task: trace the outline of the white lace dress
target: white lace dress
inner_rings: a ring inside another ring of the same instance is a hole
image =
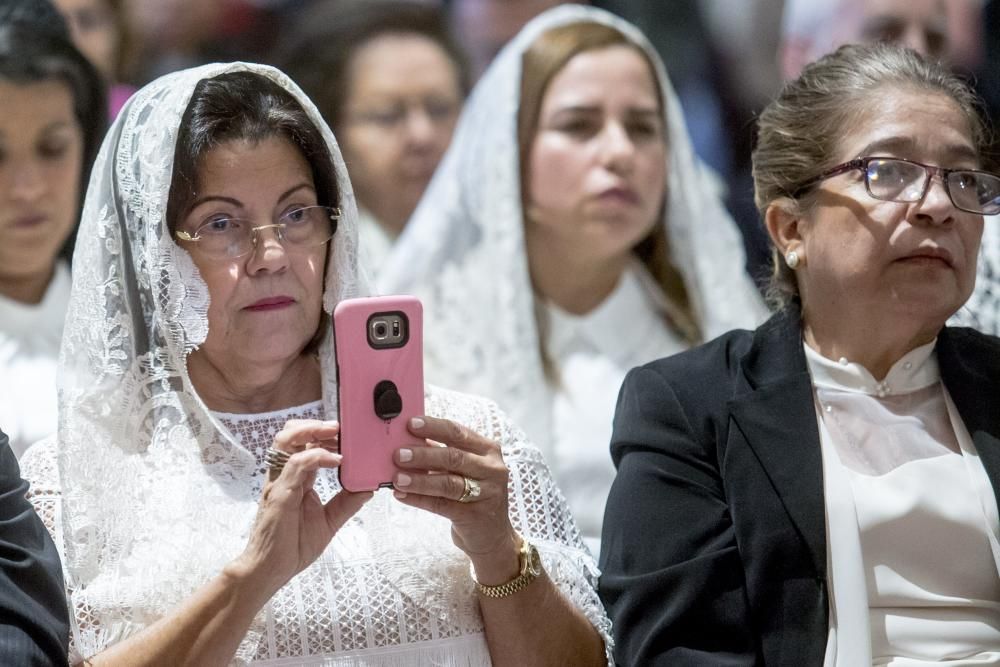
[[[233,664],[275,665],[388,666],[414,665],[467,666],[491,664],[467,558],[452,544],[448,521],[396,502],[389,491],[380,491],[337,535],[322,556],[277,593],[257,617]],[[610,624],[595,591],[597,570],[538,450],[523,439],[492,402],[435,389],[427,394],[427,414],[449,417],[501,442],[510,474],[510,510],[513,526],[539,548],[549,577],[598,629],[611,653]],[[245,480],[259,494],[265,478],[264,452],[288,418],[322,418],[320,401],[273,413],[250,415],[214,415],[258,461],[252,478]],[[56,544],[62,545],[61,498],[53,439],[32,447],[21,462],[25,477],[31,480],[30,500],[55,537]],[[95,634],[86,608],[73,608],[73,646],[92,646]],[[324,501],[340,488],[334,474],[320,474],[315,487]],[[75,661],[85,657],[75,650]]]

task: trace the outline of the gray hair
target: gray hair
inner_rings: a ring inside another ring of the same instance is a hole
[[[812,203],[813,191],[797,194],[799,186],[836,165],[841,141],[847,129],[868,107],[880,92],[888,87],[945,95],[956,103],[967,119],[974,147],[981,153],[987,139],[987,130],[980,112],[981,104],[972,89],[940,63],[930,61],[912,50],[885,43],[863,45],[847,45],[807,66],[798,78],[786,84],[776,99],[767,106],[759,117],[757,143],[752,155],[755,202],[762,218],[771,204],[780,199],[788,199],[802,211]],[[795,273],[787,267],[775,248],[772,252],[773,269],[768,292],[768,301],[780,309],[799,296]]]

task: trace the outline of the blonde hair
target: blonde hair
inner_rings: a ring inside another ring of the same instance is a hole
[[[752,155],[752,168],[756,205],[763,219],[769,206],[780,199],[789,199],[802,211],[812,203],[812,191],[799,192],[800,185],[836,165],[842,140],[854,121],[889,87],[943,95],[955,102],[967,119],[972,140],[978,153],[982,151],[987,133],[980,111],[980,103],[971,88],[939,63],[930,61],[914,51],[892,44],[878,43],[866,45],[847,45],[807,66],[798,78],[786,84],[777,98],[766,107],[759,117],[757,143]],[[794,273],[772,249],[773,270],[767,296],[771,304],[779,309],[798,297],[798,287]]]

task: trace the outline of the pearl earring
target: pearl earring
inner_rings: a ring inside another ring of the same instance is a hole
[[[788,267],[794,270],[800,263],[800,258],[796,251],[791,250],[786,253],[785,258],[786,263]]]

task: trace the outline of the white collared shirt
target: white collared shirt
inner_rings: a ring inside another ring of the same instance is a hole
[[[56,266],[53,277],[41,302],[37,304],[25,304],[0,296],[0,428],[9,436],[12,449],[18,458],[33,443],[55,432],[57,424],[57,398],[56,369],[71,284],[69,268],[60,261]]]
[[[879,382],[862,366],[844,359],[834,362],[804,347],[815,390],[823,440],[827,509],[831,543],[844,535],[840,527],[852,522],[857,532],[863,582],[836,581],[852,570],[837,562],[839,545],[831,544],[833,619],[841,618],[840,633],[858,632],[857,610],[849,608],[852,594],[859,591],[866,600],[871,663],[875,665],[921,665],[947,661],[949,665],[1000,664],[1000,579],[998,575],[997,506],[987,475],[942,383],[933,342],[913,350],[898,361]],[[865,638],[840,636],[838,647],[865,644]],[[849,494],[851,499],[832,498],[830,493]]]
[[[550,303],[545,305],[548,322],[547,350],[558,371],[558,385],[550,385],[553,432],[553,450],[544,452],[558,484],[565,495],[586,542],[596,556],[598,552],[605,504],[615,473],[609,450],[613,418],[622,381],[631,368],[686,349],[686,344],[669,329],[659,303],[660,295],[644,267],[635,261],[623,274],[614,290],[597,308],[582,316],[573,315]]]

